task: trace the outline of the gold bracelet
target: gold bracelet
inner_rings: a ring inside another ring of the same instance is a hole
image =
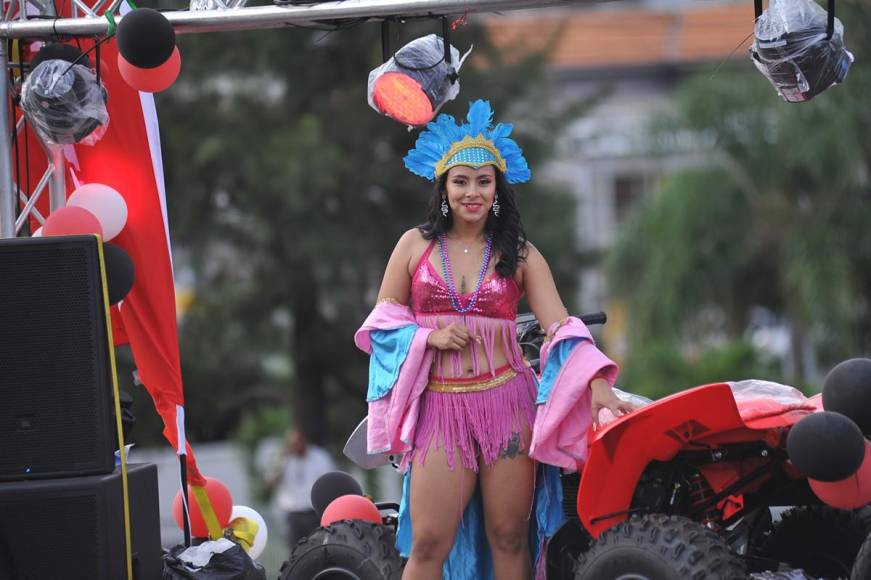
[[[549,330],[544,339],[544,343],[551,341],[562,326],[563,326],[568,322],[570,317],[565,317],[558,322],[553,330]],[[552,323],[551,327],[555,326]]]

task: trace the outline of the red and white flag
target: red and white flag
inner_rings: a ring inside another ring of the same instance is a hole
[[[129,211],[126,226],[113,241],[131,256],[135,269],[135,281],[131,290],[120,305],[112,308],[112,326],[116,344],[130,344],[140,379],[151,396],[164,424],[163,434],[179,453],[186,448],[189,481],[192,485],[205,486],[205,480],[197,468],[194,456],[184,437],[184,400],[178,340],[174,283],[158,125],[153,96],[131,88],[121,77],[117,67],[117,51],[115,40],[101,44],[100,75],[108,93],[109,124],[104,136],[93,146],[77,145],[66,150],[69,167],[80,183],[102,183],[117,190],[125,199]],[[29,172],[35,184],[46,167],[43,153],[31,133]],[[48,215],[48,195],[44,193],[37,206],[44,217]],[[69,196],[74,186],[68,172],[66,182]],[[82,43],[82,51],[92,47],[91,41]],[[92,51],[89,55],[93,63],[96,54]]]

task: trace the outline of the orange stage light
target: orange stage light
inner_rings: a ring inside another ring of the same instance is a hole
[[[424,125],[432,119],[435,113],[431,102],[417,81],[407,75],[397,72],[388,72],[383,74],[375,81],[373,89],[373,101],[380,112],[402,123],[414,126]]]

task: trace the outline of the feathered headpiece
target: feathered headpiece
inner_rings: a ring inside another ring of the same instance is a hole
[[[478,100],[470,103],[466,124],[457,125],[454,117],[446,114],[439,115],[436,120],[427,124],[427,128],[417,139],[414,149],[410,150],[404,159],[405,166],[413,173],[432,181],[458,164],[477,168],[487,165],[493,165],[503,172],[509,183],[522,183],[531,179],[531,172],[520,148],[514,140],[509,138],[513,125],[500,123],[493,127],[493,112],[488,101]]]

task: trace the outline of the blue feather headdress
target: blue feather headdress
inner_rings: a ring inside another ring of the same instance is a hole
[[[531,179],[531,172],[520,148],[514,140],[509,137],[514,126],[502,123],[492,126],[493,112],[488,101],[478,100],[470,103],[466,124],[457,125],[454,117],[446,114],[439,115],[436,120],[427,124],[427,128],[417,139],[414,149],[410,150],[404,159],[405,166],[413,173],[432,181],[458,164],[478,168],[485,165],[493,165],[503,172],[509,183],[522,183]]]

